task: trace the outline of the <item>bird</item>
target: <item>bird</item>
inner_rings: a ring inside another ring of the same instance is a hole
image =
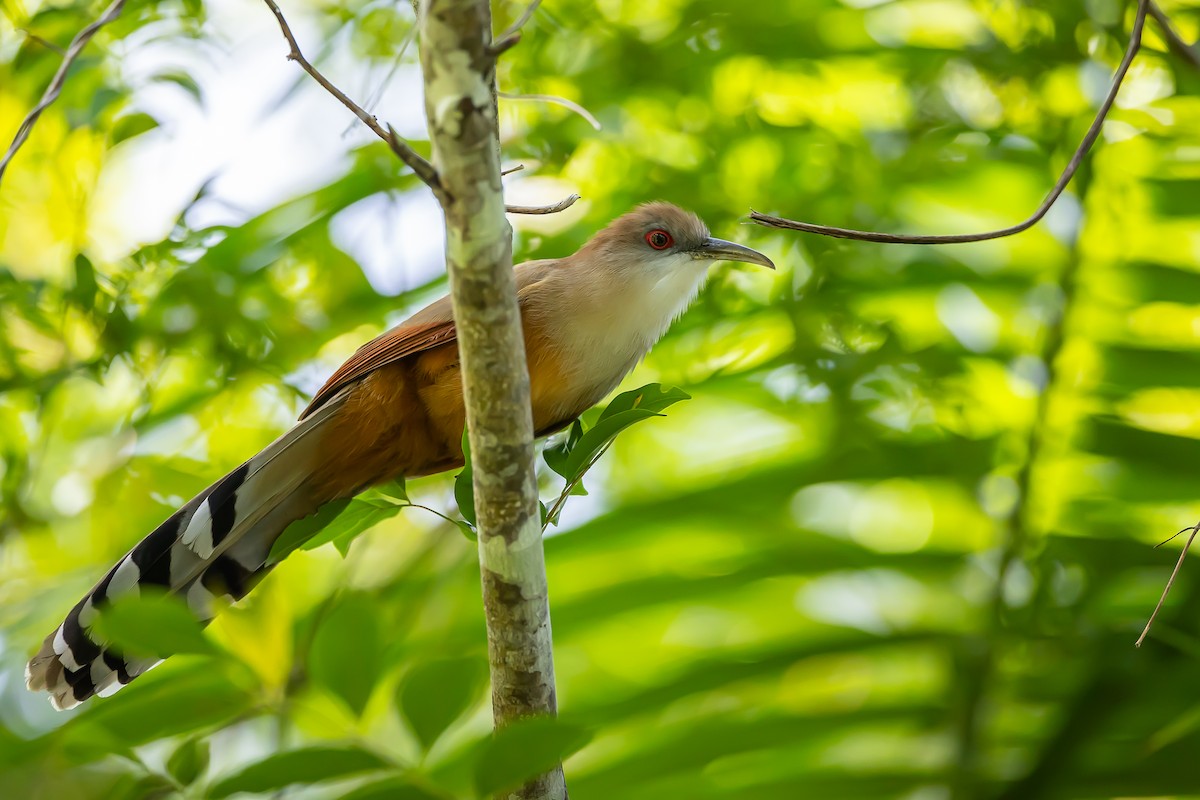
[[[465,415],[454,320],[449,297],[443,297],[358,349],[315,394],[295,425],[273,442],[185,504],[123,556],[69,612],[26,665],[28,689],[47,693],[55,709],[69,709],[96,695],[109,696],[161,660],[124,655],[106,644],[94,630],[96,618],[112,600],[148,589],[179,595],[202,622],[212,620],[218,600],[236,603],[275,565],[267,563],[271,546],[289,524],[310,515],[329,502],[348,498],[382,482],[443,472],[463,465],[462,437]],[[660,201],[644,204],[615,219],[567,258],[528,261],[514,267],[529,376],[534,431],[539,439],[562,429],[614,390],[698,294],[712,261],[738,261],[775,269],[772,260],[748,247],[713,237],[698,216],[672,204]]]

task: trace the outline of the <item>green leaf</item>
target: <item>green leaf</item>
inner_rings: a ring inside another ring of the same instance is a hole
[[[126,786],[119,785],[113,789],[111,794],[106,793],[111,800],[168,800],[179,795],[175,785],[163,775],[152,773],[136,778],[129,776],[130,783]]]
[[[329,746],[315,746],[271,755],[218,782],[209,790],[208,798],[219,800],[239,792],[264,793],[279,790],[293,784],[310,784],[337,779],[358,773],[389,768],[389,763],[373,753],[354,746],[335,747]]]
[[[514,790],[528,780],[544,773],[587,744],[592,734],[581,726],[549,717],[533,717],[519,721],[499,730],[483,747],[475,766],[475,785],[479,794],[488,796]]]
[[[110,136],[113,145],[154,129],[158,127],[159,123],[154,117],[144,113],[136,113],[123,116],[114,121]]]
[[[98,635],[121,651],[134,655],[164,658],[170,655],[183,653],[214,654],[220,651],[203,633],[201,624],[179,597],[142,592],[139,596],[119,598],[98,613],[95,624]]]
[[[303,545],[303,549],[310,550],[331,541],[343,557],[347,556],[353,540],[379,523],[397,515],[405,506],[387,502],[373,501],[369,499],[360,498],[351,502],[350,506],[339,517],[336,523],[325,529],[322,533]]]
[[[207,740],[197,737],[191,737],[178,746],[168,759],[166,766],[168,773],[183,785],[190,785],[207,769],[210,759],[210,748]]]
[[[473,476],[469,441],[467,432],[464,428],[462,439],[462,447],[464,458],[464,466],[461,472],[455,477],[454,488],[454,495],[461,515],[474,529],[477,524],[473,488]]]
[[[434,794],[418,786],[414,785],[402,777],[393,777],[365,784],[341,796],[338,800],[446,800],[444,795]]]
[[[119,698],[93,705],[66,725],[62,732],[63,751],[72,759],[84,761],[161,738],[196,732],[227,723],[250,709],[260,699],[239,687],[232,670],[219,668],[234,662],[217,661],[197,664],[191,671],[178,669],[178,662],[172,662],[144,676],[120,693]]]
[[[332,541],[344,557],[355,538],[378,523],[394,516],[406,506],[389,499],[362,496],[357,498],[336,500],[321,507],[316,513],[290,524],[272,546],[267,563],[276,563],[296,549],[312,550]]]
[[[583,475],[594,460],[620,432],[642,420],[661,415],[661,411],[680,401],[690,399],[689,395],[678,389],[672,388],[664,390],[659,384],[649,384],[638,389],[620,394],[606,407],[592,427],[576,438],[574,425],[567,440],[552,454],[546,454],[547,464],[568,481],[574,481]]]
[[[321,621],[313,639],[308,665],[313,680],[341,699],[358,715],[362,714],[384,665],[384,651],[377,602],[366,594],[357,592],[344,595]]]
[[[95,306],[98,287],[94,265],[84,254],[80,253],[75,255],[74,264],[74,283],[71,289],[70,295],[85,311],[92,311]]]
[[[291,523],[276,540],[272,546],[267,559],[268,564],[277,563],[308,541],[337,518],[350,505],[351,499],[338,499],[321,506],[315,513]]]
[[[554,445],[546,447],[543,451],[543,457],[548,466],[556,473],[569,480],[569,477],[565,471],[568,467],[570,453],[574,450],[583,435],[584,431],[581,421],[577,418],[572,424],[566,437]]]
[[[664,389],[661,384],[653,383],[621,394],[614,398],[599,416],[598,423],[616,414],[637,409],[658,413],[679,402],[691,399],[690,395],[680,389],[673,387]]]
[[[487,669],[484,660],[476,658],[459,658],[430,661],[419,665],[410,671],[400,686],[397,699],[399,707],[424,749],[428,750],[449,726],[478,701],[486,681]]]
[[[381,497],[389,499],[401,505],[410,505],[411,501],[408,494],[405,479],[402,477],[376,487],[372,491]]]
[[[470,523],[464,520],[457,520],[453,522],[460,531],[469,541],[476,542],[478,541],[478,534],[476,528]]]

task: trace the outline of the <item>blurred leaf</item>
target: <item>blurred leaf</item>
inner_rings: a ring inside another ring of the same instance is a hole
[[[403,778],[388,778],[380,781],[365,784],[340,796],[338,800],[448,800],[447,796],[430,792],[409,782]]]
[[[112,800],[165,800],[177,796],[177,790],[174,784],[164,776],[156,774],[151,774],[143,776],[132,782],[124,792],[119,789],[111,796]]]
[[[208,662],[188,671],[163,667],[142,677],[121,692],[119,697],[106,702],[92,702],[85,712],[69,721],[60,731],[64,749],[73,759],[86,761],[161,738],[201,731],[232,720],[250,709],[256,700],[243,689],[233,683],[227,670],[213,667],[226,662]]]
[[[177,781],[184,786],[191,785],[205,772],[208,767],[210,759],[210,748],[207,740],[199,737],[191,737],[182,742],[169,757],[166,765],[168,773]]]
[[[189,74],[181,70],[166,70],[151,77],[151,81],[175,84],[183,89],[198,103],[203,105],[203,93],[197,81]]]
[[[215,654],[220,651],[203,633],[201,624],[181,599],[175,596],[143,592],[137,596],[120,597],[100,610],[96,617],[95,628],[103,639],[112,643],[121,651],[136,655],[163,658],[173,654]]]
[[[390,768],[389,763],[373,753],[354,746],[314,746],[271,755],[215,783],[208,792],[208,797],[217,800],[240,792],[265,793],[283,789],[294,784],[308,785],[341,778],[358,773]]]
[[[157,128],[159,124],[157,120],[149,114],[141,113],[134,113],[119,117],[114,124],[110,137],[112,144],[116,145],[128,139]]]
[[[515,789],[526,781],[551,769],[568,756],[581,749],[591,738],[591,734],[582,726],[547,717],[536,717],[520,720],[500,730],[484,745],[475,767],[475,785],[479,794],[487,796]]]
[[[487,665],[483,660],[475,658],[459,658],[430,661],[419,664],[406,675],[398,690],[397,705],[425,750],[430,749],[449,726],[478,701],[487,677]]]
[[[91,261],[84,254],[80,253],[75,255],[74,264],[74,284],[71,291],[71,297],[81,308],[90,311],[94,308],[98,291],[95,268]]]
[[[384,650],[376,601],[366,594],[356,592],[343,595],[321,621],[313,638],[308,664],[313,680],[341,698],[356,714],[361,715],[384,666]]]

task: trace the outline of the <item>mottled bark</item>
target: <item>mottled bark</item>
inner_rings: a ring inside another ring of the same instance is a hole
[[[491,52],[491,12],[487,0],[424,0],[420,4],[421,58],[433,162],[441,178],[438,194],[447,220],[447,262],[461,358],[473,467],[483,593],[487,622],[495,723],[499,727],[525,716],[556,713],[556,705],[549,611],[534,467],[533,433],[528,376],[512,267],[511,236],[502,195],[494,91],[494,56]],[[511,797],[559,800],[568,796],[560,767],[524,787]]]

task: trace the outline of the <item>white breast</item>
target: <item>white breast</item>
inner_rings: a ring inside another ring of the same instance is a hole
[[[560,332],[563,353],[568,363],[579,365],[576,376],[592,395],[589,404],[598,401],[611,391],[663,335],[673,320],[681,314],[698,292],[706,276],[705,266],[683,256],[677,268],[658,263],[653,270],[622,270],[622,280],[588,280],[585,292],[577,292],[569,304],[571,311],[562,321]]]

